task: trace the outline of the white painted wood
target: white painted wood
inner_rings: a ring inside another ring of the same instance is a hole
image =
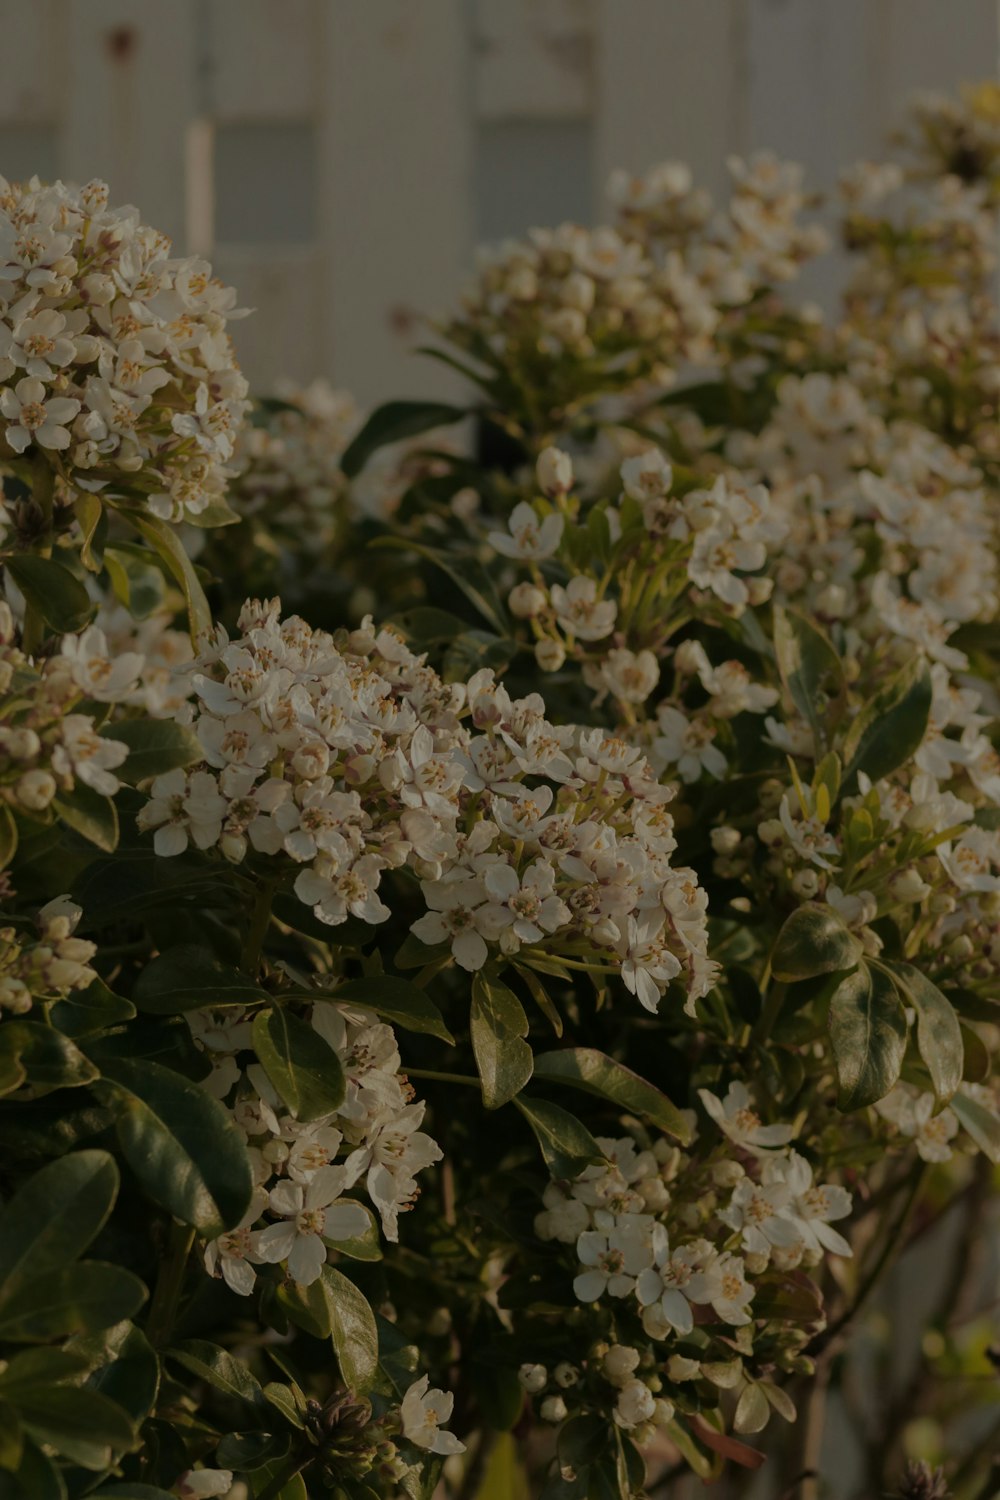
[[[474,0],[475,49],[475,109],[480,120],[543,119],[574,119],[589,115],[594,107],[593,0]]]
[[[180,251],[184,249],[186,132],[196,113],[195,74],[195,0],[87,0],[62,0],[57,12],[58,26],[52,40],[65,42],[68,86],[61,118],[60,169],[65,177],[82,182],[98,176],[109,183],[113,201],[138,203],[146,221],[170,234]]]
[[[253,309],[251,316],[229,325],[241,366],[255,392],[270,391],[277,377],[284,375],[302,383],[329,372],[326,356],[324,320],[320,315],[325,295],[326,260],[319,247],[268,253],[264,247],[218,246],[213,253],[213,265],[219,277],[238,288],[240,305]]]
[[[302,120],[315,113],[322,85],[322,56],[319,46],[324,0],[201,0],[207,65],[207,81],[214,118],[220,121]]]
[[[29,4],[17,4],[7,0],[0,10],[2,44],[0,44],[0,122],[20,126],[52,123],[58,115],[64,90],[65,62],[64,49],[52,47],[59,34],[60,0],[34,0]]]
[[[471,255],[470,209],[473,162],[470,111],[471,39],[463,0],[434,0],[433,4],[413,5],[410,0],[328,0],[325,17],[323,114],[321,148],[321,239],[329,251],[325,304],[316,312],[325,321],[327,362],[336,382],[351,385],[363,402],[383,398],[390,393],[453,389],[449,375],[409,359],[406,351],[419,335],[418,314],[447,311],[467,274]]]

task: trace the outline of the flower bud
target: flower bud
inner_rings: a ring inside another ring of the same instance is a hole
[[[544,638],[536,643],[534,654],[538,665],[544,672],[554,672],[559,670],[565,662],[566,656],[565,648],[562,642],[556,639]]]
[[[16,782],[14,790],[17,802],[27,811],[42,811],[50,804],[56,793],[57,788],[55,780],[49,772],[38,768],[24,773]]]
[[[931,888],[921,877],[915,868],[911,867],[897,872],[889,880],[889,890],[894,900],[907,903],[921,901],[930,894]]]
[[[632,1428],[650,1419],[655,1411],[655,1397],[643,1381],[636,1378],[628,1381],[621,1390],[617,1400],[614,1412],[615,1421],[624,1428]]]
[[[621,1384],[630,1377],[639,1364],[639,1351],[631,1346],[615,1344],[609,1348],[602,1361],[603,1372],[612,1383]]]
[[[540,1413],[542,1420],[554,1424],[562,1422],[568,1414],[568,1409],[562,1397],[557,1395],[552,1395],[545,1398],[541,1404]]]
[[[515,618],[524,619],[533,618],[542,612],[548,603],[546,592],[531,582],[521,582],[513,587],[508,597],[508,606]]]
[[[743,1166],[737,1161],[730,1159],[726,1159],[716,1162],[713,1166],[711,1172],[712,1180],[715,1185],[728,1188],[734,1187],[746,1175]]]
[[[573,483],[573,468],[571,456],[552,445],[543,450],[537,461],[536,468],[536,475],[539,486],[546,495],[552,496],[565,493],[570,489]]]
[[[819,878],[817,872],[810,867],[797,871],[791,882],[793,892],[801,899],[808,900],[815,896],[819,888]]]
[[[524,1363],[519,1367],[518,1378],[523,1389],[529,1394],[536,1394],[543,1390],[548,1380],[548,1374],[545,1366],[541,1364]]]
[[[732,854],[739,846],[741,842],[741,835],[736,828],[726,825],[714,828],[710,832],[710,839],[714,852],[721,855]]]
[[[564,1361],[555,1366],[554,1379],[560,1387],[567,1389],[577,1384],[579,1380],[579,1371],[577,1367],[568,1362]]]

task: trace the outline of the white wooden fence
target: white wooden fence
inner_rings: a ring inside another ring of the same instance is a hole
[[[258,388],[284,371],[302,379],[324,371],[368,401],[415,388],[417,375],[406,355],[417,311],[444,310],[460,287],[476,241],[565,217],[593,218],[609,171],[619,164],[639,169],[667,156],[687,158],[710,187],[722,187],[726,154],[767,145],[803,161],[819,186],[845,161],[876,153],[909,92],[997,74],[998,0],[0,0],[0,173],[107,177],[117,200],[132,200],[182,248],[207,252],[257,312],[236,330],[243,361]]]

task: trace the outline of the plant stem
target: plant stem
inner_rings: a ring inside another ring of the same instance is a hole
[[[417,1077],[432,1080],[457,1083],[472,1087],[481,1091],[481,1085],[479,1079],[471,1076],[454,1074],[453,1073],[409,1067],[405,1067],[405,1071],[408,1077]]]
[[[242,967],[249,976],[255,977],[259,968],[264,941],[271,918],[271,910],[275,887],[274,883],[265,880],[257,889],[249,926],[243,948],[242,959]]]
[[[145,1335],[156,1349],[167,1343],[171,1334],[182,1289],[188,1259],[195,1235],[194,1228],[176,1221],[172,1225],[167,1253],[161,1264],[150,1308]]]

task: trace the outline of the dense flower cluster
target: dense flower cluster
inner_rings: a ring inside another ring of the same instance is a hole
[[[513,701],[487,668],[463,684],[446,684],[392,632],[365,625],[340,644],[294,617],[281,622],[276,602],[247,604],[241,617],[242,638],[231,642],[223,635],[191,667],[195,727],[207,764],[156,777],[139,819],[162,856],[215,847],[237,864],[251,851],[299,864],[294,893],[333,928],[351,916],[377,925],[391,916],[380,890],[384,872],[405,867],[417,873],[428,910],[411,929],[428,946],[447,945],[462,968],[479,971],[492,955],[532,957],[536,945],[570,960],[618,972],[647,1009],[655,1009],[668,983],[678,978],[692,1002],[710,986],[715,968],[707,957],[704,898],[691,871],[669,865],[674,847],[669,790],[655,781],[638,749],[598,729],[556,728],[547,722],[539,696]]]
[[[96,971],[89,966],[96,952],[96,945],[73,935],[82,914],[80,908],[63,896],[48,903],[38,912],[36,920],[37,934],[28,934],[13,927],[0,927],[0,1012],[18,1016],[30,1012],[36,1000],[50,1001],[62,999],[74,991],[85,989],[97,979]]]
[[[203,259],[171,259],[168,239],[141,223],[135,208],[110,209],[107,186],[95,181],[80,189],[33,180],[26,185],[0,181],[0,433],[9,453],[44,458],[71,488],[122,494],[137,491],[153,514],[171,520],[201,515],[222,498],[236,433],[246,407],[246,383],[236,366],[225,325],[235,314],[235,292],[215,280]]]

